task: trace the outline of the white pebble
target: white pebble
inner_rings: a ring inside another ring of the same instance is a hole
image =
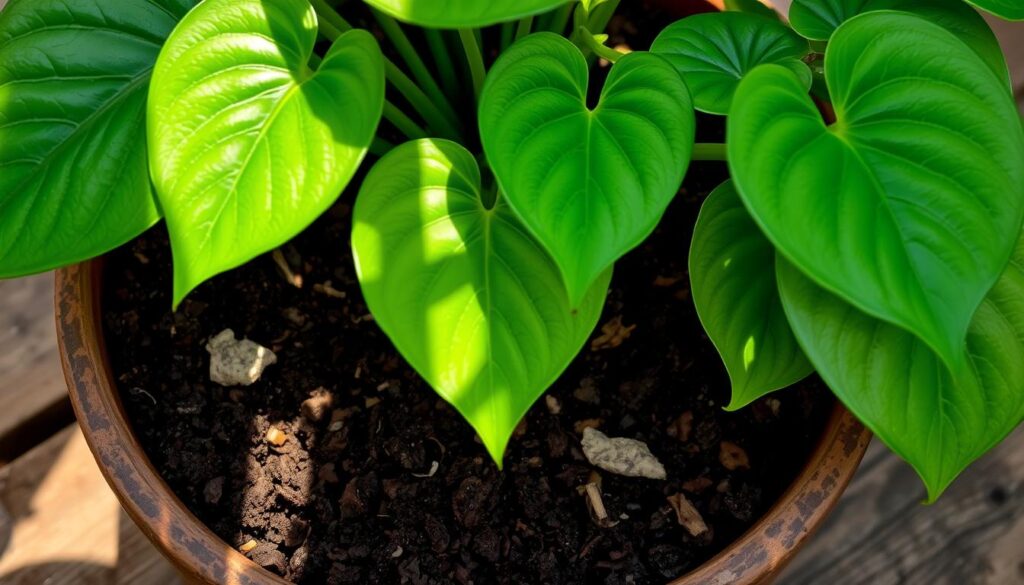
[[[236,340],[234,332],[230,329],[226,329],[207,342],[206,348],[210,355],[210,380],[223,386],[248,386],[259,380],[265,368],[277,361],[276,355],[270,350],[248,339]]]
[[[664,467],[661,463],[650,451],[646,444],[637,440],[626,438],[610,438],[599,431],[589,427],[584,430],[582,445],[584,453],[590,463],[609,472],[630,477],[642,477],[651,479],[662,480],[666,479],[666,472]]]

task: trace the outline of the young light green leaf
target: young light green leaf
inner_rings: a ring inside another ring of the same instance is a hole
[[[538,33],[514,44],[496,63],[487,80],[480,104],[480,128],[484,151],[509,203],[557,261],[573,304],[579,304],[595,280],[619,258],[644,240],[652,231],[682,182],[694,143],[695,117],[686,85],[668,62],[656,55],[640,52],[624,56],[613,66],[595,110],[587,108],[588,68],[582,53],[566,39],[550,33]]]
[[[892,449],[914,467],[928,488],[930,500],[934,501],[964,468],[1000,441],[1024,419],[1024,245],[1019,243],[1012,262],[975,314],[968,333],[964,359],[971,365],[957,380],[930,348],[902,329],[869,316],[821,288],[780,257],[778,273],[783,304],[797,336],[817,370],[843,403]]]
[[[965,0],[969,3],[985,11],[1007,20],[1016,21],[1024,20],[1024,4],[1018,0]]]
[[[582,347],[600,317],[611,274],[607,270],[587,293],[577,311],[569,306],[556,265],[500,197],[493,208],[485,208],[479,168],[473,156],[458,144],[440,140],[422,140],[398,146],[376,164],[363,184],[354,208],[352,246],[363,294],[376,321],[419,374],[470,422],[499,466],[511,433],[533,403],[552,384]]]
[[[791,24],[796,31],[811,40],[826,41],[842,23],[860,14],[872,11],[893,10],[910,12],[947,29],[976,51],[997,74],[1006,79],[1009,87],[1009,74],[1002,51],[996,37],[982,17],[961,0],[794,0],[790,10]]]
[[[726,365],[732,385],[732,397],[728,410],[738,409],[771,392],[788,386],[808,376],[814,370],[800,348],[787,321],[779,296],[775,271],[775,250],[751,218],[730,181],[717,188],[704,202],[695,227],[689,258],[689,268],[693,298],[700,320]]]
[[[767,17],[778,20],[780,15],[771,7],[757,0],[725,0],[724,5],[726,10],[732,11],[749,13]]]
[[[39,272],[94,257],[121,245],[151,227],[160,217],[150,184],[146,153],[145,106],[151,71],[165,38],[193,4],[191,0],[121,0],[114,9],[102,10],[95,0],[12,0],[0,13],[0,278]]]
[[[568,3],[572,0],[376,0],[364,0],[367,4],[397,19],[420,26],[435,28],[479,28],[543,13]]]
[[[779,251],[822,286],[871,315],[906,328],[931,345],[954,371],[964,366],[962,348],[970,318],[1005,267],[1018,236],[1024,214],[1024,135],[1015,105],[998,78],[973,51],[946,30],[907,13],[875,12],[854,17],[838,29],[827,51],[825,70],[838,122],[827,128],[799,78],[777,65],[763,65],[745,78],[736,94],[728,128],[729,160],[737,188],[753,216]]]
[[[776,63],[793,71],[810,89],[812,78],[811,71],[801,59],[810,51],[807,41],[777,20],[769,20],[757,15],[739,12],[720,12],[695,15],[675,22],[664,30],[653,43],[651,51],[667,58],[683,77],[692,94],[695,108],[704,112],[723,115],[727,113],[740,80],[758,64]]]
[[[297,235],[334,202],[359,166],[371,142],[382,113],[384,96],[383,58],[375,39],[366,31],[351,31],[338,38],[315,72],[308,65],[318,33],[315,12],[306,0],[206,0],[190,13],[170,37],[156,64],[149,104],[149,137],[153,178],[167,221],[174,257],[174,301],[176,306],[196,285],[280,245]]]

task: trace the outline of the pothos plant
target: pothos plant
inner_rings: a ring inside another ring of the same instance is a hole
[[[474,426],[499,466],[511,432],[525,412],[574,358],[597,323],[615,262],[653,232],[693,160],[727,160],[733,178],[709,195],[699,216],[689,260],[695,307],[730,372],[733,410],[817,372],[845,404],[918,471],[934,499],[963,468],[1014,429],[1024,414],[1024,135],[997,40],[976,11],[959,0],[795,0],[788,22],[755,0],[727,0],[730,12],[693,16],[666,26],[649,51],[624,54],[603,44],[618,0],[366,0],[380,39],[348,20],[367,7],[317,0],[10,0],[0,19],[0,277],[43,271],[105,253],[165,219],[174,256],[174,306],[200,283],[287,242],[333,204],[370,153],[376,158],[355,199],[351,244],[366,302],[379,324],[413,367]],[[728,116],[726,144],[694,144],[696,111]],[[979,7],[1010,19],[1024,19],[1024,5],[1014,0],[971,0]],[[588,101],[596,57],[611,65],[598,100]]]

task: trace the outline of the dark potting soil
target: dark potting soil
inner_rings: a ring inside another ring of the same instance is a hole
[[[172,488],[198,517],[236,548],[255,541],[247,556],[274,572],[301,583],[534,584],[662,583],[700,565],[747,529],[792,481],[818,437],[831,403],[816,381],[797,385],[737,413],[724,412],[729,386],[722,364],[702,331],[690,300],[686,270],[687,246],[700,201],[712,185],[700,179],[720,173],[698,163],[655,236],[619,263],[601,322],[613,335],[597,332],[565,374],[533,408],[511,443],[500,473],[468,425],[407,366],[369,316],[358,287],[348,247],[349,205],[339,205],[283,251],[291,271],[302,278],[301,289],[289,282],[269,255],[202,286],[171,314],[170,252],[162,228],[116,252],[108,265],[104,301],[106,339],[119,388],[144,449]],[[591,467],[581,453],[580,438],[586,425],[646,442],[668,469],[667,482],[619,477]],[[227,389],[209,381],[206,340],[227,327],[274,350],[279,358],[251,388]],[[667,497],[682,492],[697,508],[711,531],[696,538],[680,525]],[[609,519],[596,523],[577,487],[598,480]],[[272,425],[287,437],[280,447],[266,440]],[[728,457],[736,446],[744,452],[750,469]]]
[[[735,413],[724,412],[730,386],[723,365],[699,324],[690,298],[686,259],[692,228],[704,196],[726,176],[724,164],[694,163],[685,185],[654,236],[618,264],[599,328],[564,375],[531,410],[510,444],[501,473],[467,424],[408,367],[370,317],[360,293],[349,249],[351,189],[330,212],[285,248],[276,262],[269,254],[201,286],[172,314],[170,253],[163,227],[116,251],[107,264],[103,302],[107,346],[122,397],[143,447],[168,484],[202,521],[264,568],[300,583],[357,584],[538,584],[567,585],[664,583],[698,566],[730,543],[761,516],[799,472],[819,436],[833,402],[820,383],[811,379]],[[667,481],[625,478],[595,469],[583,456],[579,442],[585,426],[644,441],[668,469]],[[206,340],[226,328],[273,349],[279,360],[250,388],[224,388],[210,381]],[[710,530],[696,537],[681,525],[668,497],[683,494],[697,509]],[[660,18],[652,11],[612,21],[612,42],[649,43],[637,18]],[[597,482],[608,517],[598,521],[579,487]],[[721,141],[721,123],[704,118],[701,141]],[[272,427],[286,439],[278,446],[267,439]]]

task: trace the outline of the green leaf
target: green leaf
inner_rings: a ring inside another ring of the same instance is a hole
[[[307,0],[206,0],[188,15],[170,37],[156,64],[149,104],[149,135],[152,174],[167,220],[174,257],[174,301],[176,306],[196,285],[217,274],[236,267],[296,236],[335,201],[358,167],[371,142],[382,113],[384,96],[384,61],[375,39],[365,31],[351,31],[338,38],[315,72],[308,65],[317,35],[316,15]]]
[[[838,122],[827,128],[799,78],[775,64],[759,67],[740,83],[730,115],[728,134],[730,164],[737,187],[751,213],[777,248],[816,282],[871,315],[905,328],[927,342],[954,369],[962,368],[962,346],[971,317],[1008,262],[1024,218],[1024,137],[1015,105],[1001,83],[973,51],[946,30],[907,13],[873,12],[850,19],[836,32],[826,54],[825,71]]]
[[[778,20],[780,15],[771,7],[757,0],[725,0],[724,5],[726,10],[732,11],[749,13],[767,17]]]
[[[397,19],[420,26],[435,28],[479,28],[543,13],[567,4],[571,0],[377,0],[364,0],[367,4]]]
[[[479,168],[472,155],[457,143],[439,140],[422,140],[398,146],[375,165],[363,185],[354,207],[352,245],[363,294],[376,321],[419,374],[470,422],[499,466],[511,433],[533,403],[551,385],[580,350],[600,317],[611,274],[607,270],[588,292],[577,312],[569,307],[556,266],[501,198],[491,209],[485,208]]]
[[[619,258],[644,240],[652,231],[681,184],[693,148],[695,117],[685,84],[666,60],[648,53],[632,53],[621,58],[612,68],[596,108],[587,108],[588,66],[580,50],[562,37],[541,32],[516,43],[498,60],[488,77],[480,104],[480,128],[484,151],[509,203],[559,264],[572,304],[578,304],[596,279]]]
[[[817,370],[843,403],[892,449],[914,467],[928,488],[930,500],[934,501],[965,467],[998,443],[1024,419],[1024,244],[1018,244],[1013,261],[975,314],[968,333],[964,359],[970,363],[963,376],[956,380],[931,349],[904,330],[868,316],[813,283],[784,259],[779,262],[779,281],[784,308],[797,336]]]
[[[145,106],[151,71],[165,38],[193,3],[187,0],[119,0],[116,9],[106,10],[94,0],[12,0],[0,13],[0,277],[9,277],[47,270],[100,255],[139,235],[160,218],[150,185],[146,153]]]
[[[974,49],[998,75],[1005,78],[1009,87],[1009,74],[1002,51],[996,37],[982,17],[961,0],[794,0],[790,10],[791,25],[797,32],[812,40],[826,41],[842,23],[860,14],[872,11],[893,10],[910,12],[947,29]]]
[[[778,20],[769,20],[757,15],[738,12],[720,12],[695,15],[675,22],[663,31],[653,43],[651,51],[666,57],[683,77],[692,94],[696,110],[714,114],[727,114],[740,80],[758,64],[775,63],[785,67],[797,74],[809,90],[812,79],[811,71],[801,59],[810,52],[808,42]]]
[[[1017,21],[1024,20],[1024,4],[1017,0],[966,0],[971,4],[985,11],[1007,20]]]
[[[788,386],[808,376],[814,370],[800,348],[787,321],[779,296],[775,271],[775,251],[748,213],[730,180],[711,193],[703,205],[696,224],[690,251],[689,268],[693,298],[701,322],[725,362],[732,385],[732,398],[728,410],[738,409],[771,392]]]

